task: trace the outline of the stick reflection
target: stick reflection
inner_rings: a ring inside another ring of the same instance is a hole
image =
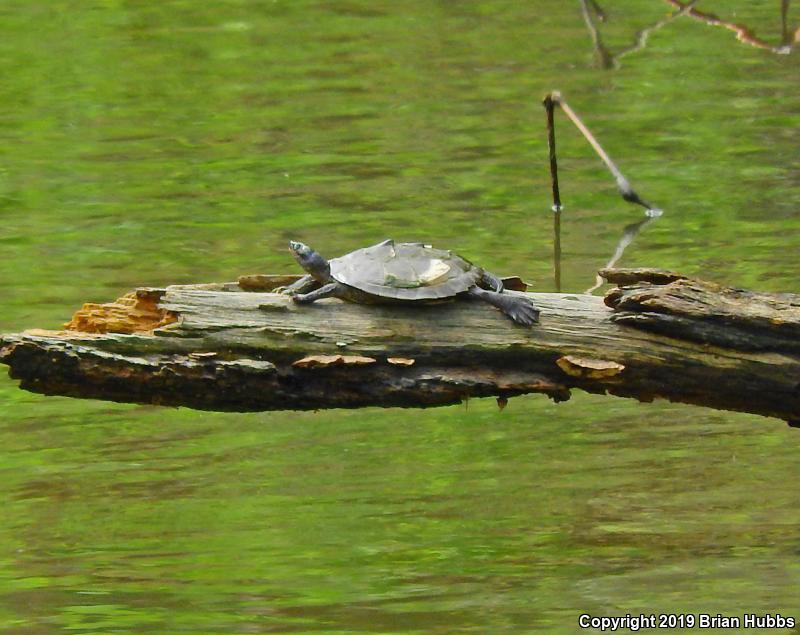
[[[613,268],[621,258],[627,248],[644,228],[653,223],[663,214],[660,210],[648,210],[644,219],[632,224],[626,225],[613,253],[604,268]],[[561,229],[561,211],[555,211],[553,216],[554,220],[553,253],[554,290],[558,293],[562,292],[562,272]],[[594,284],[584,292],[590,295],[605,283],[602,277],[596,275]]]
[[[635,238],[643,229],[657,220],[661,215],[661,213],[655,213],[648,216],[639,222],[628,225],[623,229],[623,233],[610,260],[606,263],[605,268],[613,268],[621,258],[626,248],[632,243]],[[584,293],[591,294],[605,283],[604,279],[596,274],[595,284],[591,287]]]

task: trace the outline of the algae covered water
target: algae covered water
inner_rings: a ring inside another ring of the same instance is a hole
[[[542,94],[558,88],[594,131],[640,193],[665,211],[655,220],[620,200],[601,163],[565,120],[557,120],[562,188],[561,287],[574,293],[587,290],[633,226],[643,224],[622,255],[620,265],[662,267],[760,291],[800,291],[800,103],[797,54],[787,42],[800,25],[800,8],[775,2],[699,0],[692,15],[669,1],[576,2],[560,0],[390,3],[380,0],[165,3],[28,1],[2,7],[0,114],[0,241],[1,331],[60,326],[83,301],[108,301],[138,286],[232,280],[244,273],[297,271],[285,244],[295,238],[333,256],[391,237],[450,248],[501,275],[520,275],[542,291],[554,291],[552,219]],[[645,404],[579,393],[558,405],[538,396],[512,399],[502,412],[491,399],[449,408],[226,414],[72,400],[24,393],[4,374],[0,381],[0,631],[11,633],[574,633],[582,615],[800,616],[797,432],[779,421],[664,403]]]

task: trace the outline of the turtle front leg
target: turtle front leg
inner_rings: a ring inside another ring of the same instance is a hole
[[[290,295],[293,295],[301,293],[306,293],[319,287],[319,282],[310,275],[305,275],[288,286],[283,287],[279,287],[273,290],[273,293],[278,293]]]
[[[499,309],[516,323],[525,326],[530,326],[539,321],[539,316],[540,312],[532,302],[524,297],[491,291],[476,286],[471,288],[468,292],[470,296],[478,298],[491,304]]]
[[[324,285],[308,293],[302,294],[296,294],[291,297],[296,303],[303,304],[307,304],[324,298],[333,297],[341,297],[342,293],[342,285],[336,282],[332,282]]]

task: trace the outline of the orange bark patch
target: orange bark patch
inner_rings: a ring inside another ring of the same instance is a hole
[[[163,291],[154,289],[140,289],[125,295],[110,303],[99,304],[95,303],[85,303],[64,326],[65,330],[89,333],[119,333],[126,334],[148,332],[179,320],[177,314],[159,308],[158,304]]]

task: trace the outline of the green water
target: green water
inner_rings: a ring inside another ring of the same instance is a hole
[[[293,271],[285,241],[296,237],[333,256],[389,236],[448,246],[501,274],[519,274],[551,292],[553,243],[541,95],[558,87],[591,126],[643,196],[667,210],[626,250],[621,265],[662,267],[767,291],[800,291],[800,101],[797,54],[776,55],[737,41],[733,32],[682,17],[651,33],[645,47],[621,58],[616,68],[600,69],[578,1],[266,1],[22,0],[0,6],[0,293],[0,331],[60,326],[83,301],[108,301],[137,286],[236,279],[241,273]],[[799,433],[777,421],[664,403],[646,404],[579,394],[558,406],[541,397],[514,398],[501,413],[491,399],[429,411],[377,410],[231,415],[50,398],[24,393],[0,377],[0,631],[10,633],[575,633],[579,614],[622,615],[629,612],[780,613],[800,618]],[[625,226],[642,219],[642,211],[620,201],[602,166],[575,131],[559,119],[563,199],[563,288],[584,291],[613,252]],[[670,15],[670,5],[659,0],[623,0],[603,5],[609,17],[599,33],[611,54],[631,47],[638,31]],[[695,7],[747,25],[771,45],[781,41],[780,2],[700,0]],[[790,7],[790,27],[798,27],[800,8]]]

